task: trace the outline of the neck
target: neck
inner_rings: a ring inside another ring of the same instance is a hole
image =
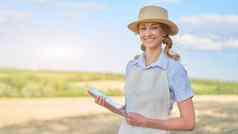
[[[146,66],[151,64],[155,62],[159,57],[161,52],[161,47],[159,47],[155,49],[146,49],[145,54],[145,64]]]

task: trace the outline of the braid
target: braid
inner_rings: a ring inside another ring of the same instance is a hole
[[[141,44],[140,49],[143,51],[145,51],[145,47],[144,44]]]
[[[173,45],[172,40],[168,35],[164,37],[162,41],[163,44],[165,44],[164,52],[168,57],[173,59],[177,61],[180,59],[180,55],[169,50],[172,48],[172,43]]]

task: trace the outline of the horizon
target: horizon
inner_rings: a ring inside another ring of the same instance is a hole
[[[18,71],[24,71],[41,72],[45,72],[62,73],[90,73],[107,74],[120,75],[124,77],[125,74],[118,72],[114,72],[104,71],[106,72],[100,71],[92,71],[76,70],[69,70],[53,69],[39,69],[23,68],[8,68],[0,67],[0,74],[2,70],[6,70],[13,71],[11,70]],[[190,81],[190,82],[194,80],[196,81],[196,80],[217,82],[234,83],[238,83],[238,81],[234,80],[229,80],[217,79],[201,78],[189,77]]]

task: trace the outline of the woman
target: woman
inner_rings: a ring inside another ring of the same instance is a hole
[[[169,20],[167,10],[158,6],[145,6],[140,11],[138,20],[129,24],[127,28],[139,35],[142,45],[141,47],[144,53],[136,57],[127,64],[125,91],[126,105],[119,110],[112,110],[106,103],[103,98],[96,98],[96,103],[103,106],[116,113],[121,113],[124,109],[127,113],[126,119],[123,121],[119,130],[119,134],[168,134],[170,130],[193,130],[195,125],[195,117],[192,98],[193,96],[187,73],[183,65],[178,62],[179,58],[179,54],[171,53],[172,43],[170,36],[177,34],[178,30],[176,24]],[[169,117],[169,114],[172,109],[173,102],[176,102],[180,112],[180,117]]]

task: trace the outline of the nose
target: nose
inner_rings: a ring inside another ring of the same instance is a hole
[[[151,30],[148,28],[146,28],[144,32],[144,36],[150,36],[151,34]]]

